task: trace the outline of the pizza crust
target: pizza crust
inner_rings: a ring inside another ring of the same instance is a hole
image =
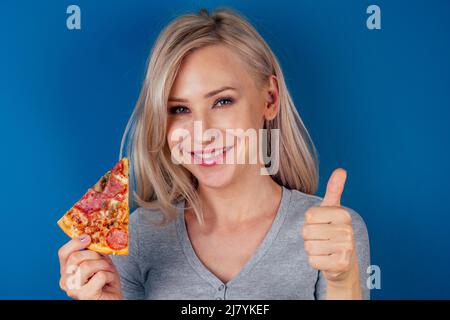
[[[61,219],[57,221],[58,226],[71,238],[73,238],[77,237],[77,236],[71,226],[71,224],[69,218],[68,220],[66,215],[64,215]]]
[[[87,248],[90,250],[92,250],[103,254],[112,255],[128,255],[129,252],[128,247],[128,245],[126,248],[119,250],[115,250],[97,243],[90,244]]]

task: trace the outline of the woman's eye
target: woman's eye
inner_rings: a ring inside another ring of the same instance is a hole
[[[169,110],[171,114],[177,114],[188,113],[189,111],[190,110],[186,107],[182,106],[173,106],[175,107],[171,107]]]
[[[218,100],[214,103],[214,107],[218,106],[221,107],[227,105],[229,105],[233,103],[233,99],[231,98],[222,98]]]

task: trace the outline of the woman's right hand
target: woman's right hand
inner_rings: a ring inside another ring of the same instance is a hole
[[[65,291],[69,297],[82,300],[102,300],[123,299],[121,291],[119,275],[112,261],[108,256],[89,250],[83,250],[90,244],[90,238],[87,234],[71,240],[59,249],[58,253],[61,273],[60,284],[61,289]]]

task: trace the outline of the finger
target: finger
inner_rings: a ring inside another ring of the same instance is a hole
[[[305,224],[302,229],[302,236],[304,240],[330,240],[333,230],[332,226],[329,224]]]
[[[351,216],[349,212],[345,208],[341,207],[310,207],[305,213],[305,224],[331,224],[329,223],[336,224],[351,224]]]
[[[71,253],[81,250],[85,248],[89,245],[91,239],[90,239],[89,235],[83,235],[81,236],[73,239],[69,241],[59,249],[58,253],[60,264],[61,270],[66,264],[67,260]]]
[[[318,256],[329,255],[335,252],[335,245],[329,241],[327,240],[308,240],[304,242],[304,248],[306,253],[310,256]]]
[[[303,240],[323,240],[346,241],[352,241],[354,234],[352,226],[348,224],[305,224],[302,228],[302,236]]]
[[[114,263],[111,258],[110,255],[106,254],[99,253],[100,257],[110,263],[111,266],[115,267]]]
[[[86,299],[96,300],[101,298],[103,288],[107,285],[114,282],[116,278],[115,274],[111,272],[100,271],[95,274],[89,281],[88,283],[84,285],[80,291],[80,296]]]
[[[68,260],[67,258],[66,266],[70,265],[74,265],[76,266],[87,260],[97,260],[104,259],[102,255],[96,252],[89,250],[85,250],[81,251],[77,251],[73,252],[70,254]]]
[[[352,250],[353,246],[351,242],[339,242],[324,240],[308,240],[304,242],[304,246],[306,253],[310,256],[320,256],[336,254],[337,255],[344,255]]]
[[[97,273],[102,271],[111,272],[115,272],[115,268],[107,261],[104,259],[100,259],[102,260],[88,260],[81,263],[79,267],[80,269],[80,281],[81,285],[83,285],[87,283],[91,277],[92,277]]]
[[[110,264],[114,266],[114,264],[110,256],[106,254],[101,254],[99,255],[103,257],[103,259],[104,259],[110,263]]]
[[[341,168],[337,168],[332,174],[329,179],[327,186],[326,193],[323,199],[321,206],[340,206],[341,196],[343,192],[347,174],[345,170]]]
[[[87,282],[90,277],[95,273],[96,265],[99,269],[104,269],[109,271],[116,272],[115,266],[109,258],[106,258],[102,255],[92,251],[86,250],[72,253],[65,266],[61,272],[60,287],[64,290],[68,289],[67,282],[71,282],[70,289],[78,289]],[[97,261],[104,261],[99,267]]]
[[[325,271],[330,271],[335,269],[335,260],[332,255],[311,255],[308,257],[308,261],[311,267],[318,270]]]

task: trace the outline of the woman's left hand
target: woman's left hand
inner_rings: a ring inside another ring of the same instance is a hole
[[[340,205],[340,201],[346,178],[346,171],[342,169],[336,169],[332,174],[328,182],[326,193],[320,206],[309,208],[305,214],[305,220],[302,231],[302,235],[304,240],[304,248],[309,257],[309,264],[314,268],[322,271],[327,281],[327,299],[361,299],[361,293],[359,277],[358,262],[355,246],[354,235],[350,213]]]

